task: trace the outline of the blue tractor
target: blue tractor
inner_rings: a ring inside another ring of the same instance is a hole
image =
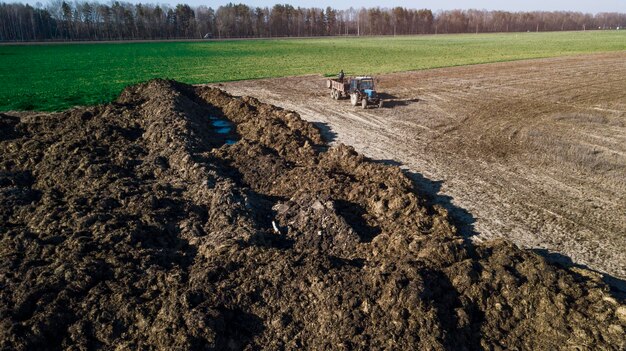
[[[356,106],[360,103],[363,108],[367,108],[368,104],[374,105],[382,108],[384,103],[382,99],[378,95],[375,89],[374,84],[374,79],[369,76],[350,78],[349,93],[352,106]]]

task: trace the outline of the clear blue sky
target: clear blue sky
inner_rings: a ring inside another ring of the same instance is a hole
[[[400,6],[408,8],[427,8],[433,11],[455,9],[475,9],[521,11],[532,11],[536,10],[551,11],[564,10],[594,13],[603,12],[619,12],[626,13],[626,0],[576,0],[572,1],[562,0],[519,0],[513,1],[477,0],[468,0],[464,1],[458,0],[410,0],[406,1],[398,0],[354,0],[350,1],[332,0],[208,0],[119,0],[134,3],[160,3],[174,5],[178,3],[186,3],[193,6],[204,5],[215,8],[228,3],[243,3],[251,6],[270,7],[277,3],[286,3],[295,6],[324,8],[328,6],[338,9],[345,9],[351,6],[355,8],[366,7],[391,7]],[[0,0],[0,2],[23,2],[33,4],[40,2],[45,4],[49,0]],[[108,0],[97,0],[101,2],[111,2]]]

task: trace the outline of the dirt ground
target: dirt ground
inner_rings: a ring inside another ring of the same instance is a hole
[[[504,237],[525,248],[531,248],[551,259],[566,264],[582,265],[610,275],[606,278],[614,285],[626,289],[626,172],[626,52],[448,68],[378,76],[378,91],[387,95],[387,107],[383,109],[352,107],[348,100],[331,101],[322,77],[314,76],[227,83],[219,86],[235,95],[253,96],[276,105],[296,111],[305,119],[321,127],[334,142],[349,144],[368,157],[385,160],[402,166],[422,189],[451,212],[462,233],[478,241]]]
[[[0,295],[0,349],[5,350],[300,350],[521,350],[590,349],[623,350],[626,345],[626,305],[602,281],[599,274],[577,268],[567,269],[546,263],[543,257],[500,240],[475,244],[459,235],[443,207],[429,205],[399,168],[365,158],[348,145],[328,146],[319,130],[294,113],[250,98],[235,98],[219,90],[159,80],[128,87],[114,103],[50,114],[30,113],[0,113]]]

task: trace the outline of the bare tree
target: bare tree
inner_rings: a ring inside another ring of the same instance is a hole
[[[0,41],[65,40],[101,40],[233,37],[249,37],[363,35],[405,35],[439,33],[467,33],[614,29],[626,27],[626,14],[614,13],[591,14],[561,11],[551,12],[515,12],[474,10],[459,10],[441,11],[435,14],[429,9],[410,9],[402,7],[336,10],[331,7],[321,8],[296,8],[287,4],[276,5],[271,8],[252,7],[242,4],[228,4],[215,9],[204,6],[193,8],[185,4],[179,4],[172,8],[167,5],[137,4],[115,1],[107,4],[91,1],[52,0],[45,8],[40,4],[35,7],[18,3],[0,3]]]

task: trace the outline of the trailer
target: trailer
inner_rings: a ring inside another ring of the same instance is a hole
[[[344,97],[349,97],[349,90],[350,84],[345,79],[340,81],[339,79],[327,79],[327,86],[330,90],[330,95],[332,99],[338,100]]]

